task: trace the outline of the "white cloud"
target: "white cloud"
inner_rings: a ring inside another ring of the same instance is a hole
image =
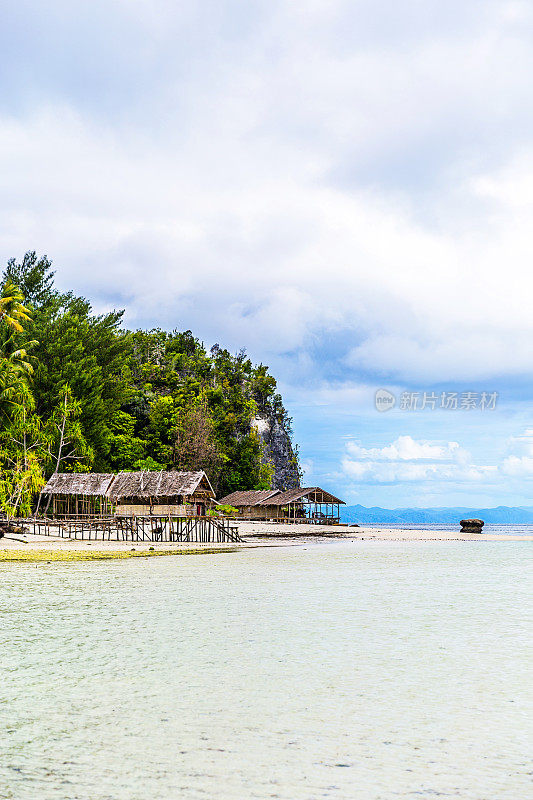
[[[254,171],[254,181],[236,181],[221,165],[209,164],[213,186],[205,185],[206,173],[192,171],[187,159],[129,142],[121,143],[112,132],[94,130],[82,118],[58,108],[26,123],[0,120],[0,162],[10,199],[1,219],[5,257],[34,245],[55,257],[63,284],[72,284],[98,298],[117,295],[127,304],[130,321],[161,320],[202,330],[207,335],[269,354],[310,346],[314,338],[343,331],[346,348],[359,339],[346,360],[347,367],[384,372],[402,379],[470,379],[528,372],[533,354],[533,322],[523,298],[533,290],[529,261],[529,218],[511,220],[512,208],[494,214],[490,231],[461,237],[426,231],[398,201],[361,190],[347,193],[317,184],[301,163],[298,177],[278,173],[273,163],[252,169],[250,151],[240,159]],[[214,146],[222,163],[228,157],[223,148]]]
[[[450,442],[443,444],[436,444],[426,441],[417,441],[408,435],[401,435],[391,444],[382,448],[364,448],[354,442],[348,442],[346,448],[350,456],[361,459],[369,459],[377,461],[395,461],[436,460],[462,460],[469,455],[460,448],[458,442]]]
[[[507,444],[508,450],[517,455],[529,456],[533,456],[533,429],[527,428],[521,435],[510,437]]]
[[[502,469],[505,474],[516,477],[528,477],[533,478],[533,458],[524,456],[523,457],[509,456],[504,460]]]
[[[312,459],[305,459],[300,461],[300,467],[302,472],[303,480],[303,485],[307,485],[310,478],[312,478],[314,470],[314,464]]]
[[[415,439],[408,435],[399,436],[393,443],[380,448],[374,447],[366,448],[355,442],[347,442],[342,460],[342,471],[348,482],[360,484],[374,484],[415,483],[422,487],[426,484],[438,484],[441,491],[447,486],[467,485],[482,487],[489,485],[496,491],[503,491],[503,485],[511,478],[517,481],[514,490],[527,493],[527,487],[519,482],[533,478],[533,429],[527,429],[523,434],[509,439],[507,452],[496,464],[476,465],[470,453],[456,442],[434,442]]]
[[[347,442],[345,455],[342,460],[342,468],[348,479],[363,483],[415,483],[419,484],[430,481],[449,482],[477,482],[490,479],[496,474],[496,467],[474,465],[470,454],[456,442],[434,442],[423,440],[416,440],[409,435],[402,435],[390,444],[380,448],[366,448],[355,442]]]
[[[508,447],[511,453],[503,460],[502,470],[504,474],[514,477],[522,478],[526,479],[533,478],[533,429],[526,429],[522,435],[509,438]]]
[[[530,129],[529,82],[533,58],[526,36],[532,10],[520,3],[428,4],[403,18],[387,3],[277,3],[266,13],[253,4],[241,18],[224,2],[210,20],[162,1],[157,15],[145,2],[115,5],[109,25],[126,31],[124,46],[115,53],[121,85],[109,84],[119,115],[49,74],[55,89],[37,87],[28,112],[0,111],[0,163],[4,188],[0,229],[4,258],[34,247],[54,257],[62,283],[94,296],[100,308],[113,302],[127,305],[129,323],[192,327],[207,339],[247,347],[261,357],[282,359],[286,350],[309,350],[326,335],[343,336],[345,369],[355,374],[376,372],[404,380],[461,380],[529,373],[533,352],[533,321],[524,299],[533,289],[530,267],[530,209],[533,180],[533,147],[524,132]],[[198,58],[191,32],[206,38],[206,59]],[[127,50],[142,30],[147,32],[146,47]],[[176,54],[176,42],[185,44],[188,72]],[[321,381],[320,366],[311,357],[307,370]],[[66,4],[53,3],[54,9],[72,23]],[[163,74],[154,59],[159,47],[166,69]],[[91,37],[105,36],[95,23]],[[103,70],[111,51],[103,48]]]

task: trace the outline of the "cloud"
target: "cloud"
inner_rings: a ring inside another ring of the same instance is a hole
[[[238,179],[221,164],[212,164],[210,183],[203,168],[196,173],[188,160],[137,142],[122,142],[114,131],[96,129],[81,117],[63,108],[45,110],[30,121],[0,120],[0,158],[9,201],[4,200],[2,231],[5,258],[37,243],[55,258],[63,285],[74,285],[104,305],[112,298],[127,306],[129,323],[192,327],[213,341],[221,339],[236,347],[243,343],[269,357],[288,351],[312,351],[314,340],[333,334],[344,341],[346,372],[394,376],[398,380],[463,380],[529,374],[533,345],[532,322],[522,299],[531,288],[526,220],[513,222],[508,231],[497,219],[482,241],[427,231],[410,217],[406,207],[363,190],[347,193],[316,183],[301,164],[298,178],[279,173],[273,163],[256,168],[253,182]],[[514,257],[501,268],[505,242]],[[226,163],[228,152],[214,144],[221,162]],[[250,152],[241,154],[242,167],[254,160]],[[308,370],[320,373],[321,366],[312,358]]]
[[[456,460],[462,455],[469,455],[462,452],[457,442],[450,442],[436,445],[426,441],[417,441],[408,435],[398,436],[396,441],[384,448],[364,448],[354,442],[347,443],[346,448],[350,455],[360,459],[370,459],[380,461],[393,461],[438,460]]]
[[[314,480],[322,481],[321,464],[337,465],[345,438],[368,422],[376,387],[385,385],[397,394],[412,387],[498,391],[503,404],[512,385],[529,398],[532,390],[533,321],[527,301],[533,290],[530,253],[533,156],[531,91],[533,6],[520,0],[431,0],[401,4],[386,0],[235,1],[177,4],[168,0],[97,0],[82,7],[62,0],[6,0],[0,36],[4,64],[0,80],[0,255],[4,261],[34,248],[54,259],[59,286],[88,295],[98,310],[125,306],[127,325],[190,329],[208,344],[218,341],[235,351],[245,345],[254,359],[268,363],[305,421],[301,452],[314,461]],[[527,480],[531,453],[510,449],[501,454],[464,456],[461,434],[435,415],[429,430],[410,429],[411,440],[400,441],[393,413],[373,423],[382,447],[360,444],[370,455],[345,451],[350,480],[405,480],[405,486],[487,482],[506,472],[512,486]],[[493,420],[479,421],[479,442],[492,440]]]
[[[503,461],[502,470],[504,474],[514,477],[528,479],[533,478],[533,429],[526,429],[522,435],[509,438],[508,447],[511,452]]]
[[[533,17],[529,5],[515,2],[428,3],[399,14],[391,2],[280,3],[239,5],[233,2],[183,7],[168,2],[96,3],[80,18],[67,3],[55,1],[43,16],[36,3],[8,4],[6,83],[0,113],[0,164],[5,189],[0,201],[4,258],[34,247],[54,257],[61,282],[94,297],[98,306],[126,305],[129,323],[192,327],[202,335],[283,363],[286,353],[302,353],[296,378],[321,381],[329,358],[313,354],[315,342],[334,338],[344,346],[334,356],[353,380],[378,374],[400,381],[470,380],[529,375],[533,323],[523,300],[531,290],[529,227],[533,163],[528,75],[533,65],[527,34]],[[16,52],[16,41],[24,42],[25,63]]]
[[[355,442],[347,442],[346,452],[342,460],[342,468],[346,476],[350,479],[365,483],[413,483],[459,481],[477,482],[492,478],[496,472],[496,467],[474,465],[470,454],[456,442],[440,443],[422,440],[416,440],[409,435],[402,435],[390,444],[380,448],[366,448]]]
[[[300,467],[303,475],[304,485],[308,482],[310,478],[312,478],[314,470],[314,465],[312,459],[306,459],[300,461]]]
[[[503,472],[508,475],[516,477],[533,478],[533,458],[524,456],[523,457],[509,456],[503,461]]]
[[[380,484],[417,483],[421,488],[425,484],[438,484],[441,492],[447,485],[455,486],[461,483],[481,487],[490,484],[495,491],[503,491],[503,485],[509,477],[517,480],[514,491],[528,490],[519,481],[533,479],[533,429],[526,429],[523,434],[510,438],[507,444],[507,452],[498,463],[476,466],[470,453],[456,442],[435,442],[424,440],[416,440],[409,435],[402,435],[390,444],[380,448],[376,447],[365,448],[355,441],[347,442],[342,460],[342,470],[346,480],[362,484]]]
[[[508,449],[515,454],[533,457],[533,429],[527,428],[521,435],[510,437],[507,444]]]

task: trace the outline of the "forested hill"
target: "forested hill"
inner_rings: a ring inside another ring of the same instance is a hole
[[[89,301],[70,292],[64,294],[56,289],[51,261],[30,251],[19,264],[12,259],[4,270],[0,303],[0,342],[1,466],[0,503],[4,508],[23,503],[52,471],[109,471],[151,469],[205,469],[219,496],[237,489],[298,486],[299,473],[297,449],[291,445],[291,423],[267,366],[253,364],[243,351],[235,355],[217,344],[209,350],[189,331],[126,331],[121,310],[95,316]]]

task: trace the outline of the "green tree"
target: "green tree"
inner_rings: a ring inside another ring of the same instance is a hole
[[[24,325],[32,320],[29,309],[24,306],[24,296],[19,288],[8,278],[3,282],[2,293],[0,300],[0,322],[10,331],[14,331],[20,333],[24,331]]]
[[[93,449],[87,444],[80,421],[81,413],[81,403],[73,397],[71,387],[67,384],[60,389],[57,405],[43,427],[44,432],[43,443],[46,448],[48,472],[87,471],[91,465],[94,457]]]
[[[129,360],[130,352],[129,336],[121,329],[123,311],[115,311],[95,316],[88,301],[71,293],[60,293],[54,288],[51,262],[45,257],[39,259],[34,252],[28,252],[20,263],[10,260],[4,276],[6,280],[16,279],[26,294],[33,318],[29,329],[38,344],[32,351],[37,363],[33,384],[38,413],[44,418],[50,417],[58,404],[60,388],[68,384],[74,399],[80,403],[80,422],[84,436],[94,453],[94,467],[102,471],[110,467],[111,419],[128,398],[130,390]]]
[[[235,355],[216,344],[209,353],[191,331],[124,331],[121,310],[95,315],[89,302],[71,292],[61,293],[55,286],[51,260],[30,250],[20,262],[10,260],[5,271],[0,304],[0,428],[12,467],[4,460],[0,466],[21,476],[32,459],[43,472],[94,469],[98,471],[137,469],[206,469],[219,495],[236,489],[269,488],[274,471],[251,421],[259,413],[276,419],[291,437],[291,424],[274,379],[264,364],[254,365],[243,350]],[[298,449],[293,447],[294,473],[298,475]],[[28,432],[26,445],[20,443],[25,424]],[[17,497],[5,484],[4,496]]]
[[[0,297],[0,509],[9,516],[29,513],[34,495],[43,486],[43,476],[39,457],[40,439],[40,420],[35,411],[35,403],[30,387],[33,368],[28,359],[28,350],[36,342],[27,342],[23,345],[26,335],[25,327],[31,323],[31,312],[23,305],[24,297],[11,280],[5,280]]]
[[[179,470],[205,471],[212,482],[217,484],[220,471],[227,457],[222,451],[216,435],[216,428],[213,416],[209,408],[205,395],[201,395],[194,403],[187,407],[181,408],[178,413],[175,426],[172,431],[173,445],[173,463]]]
[[[42,442],[40,420],[34,411],[34,402],[28,387],[20,386],[19,402],[14,409],[8,425],[0,429],[0,507],[7,516],[30,516],[33,500],[44,484],[41,456]]]
[[[116,411],[109,423],[110,436],[107,448],[109,453],[109,462],[111,469],[116,471],[125,470],[130,470],[138,463],[143,462],[146,457],[146,440],[135,436],[135,418],[130,414],[124,411]],[[154,469],[158,467],[143,467],[147,469]]]

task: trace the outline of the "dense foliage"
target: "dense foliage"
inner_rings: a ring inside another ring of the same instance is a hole
[[[122,310],[95,316],[87,299],[56,290],[51,262],[29,251],[21,262],[9,261],[3,276],[0,309],[0,507],[8,513],[26,514],[45,477],[56,471],[110,471],[148,469],[205,469],[219,495],[238,489],[270,488],[273,468],[264,454],[262,443],[250,421],[260,411],[278,419],[290,435],[290,424],[274,379],[264,365],[254,366],[243,350],[235,355],[216,345],[209,351],[190,331],[126,331],[122,326]]]

